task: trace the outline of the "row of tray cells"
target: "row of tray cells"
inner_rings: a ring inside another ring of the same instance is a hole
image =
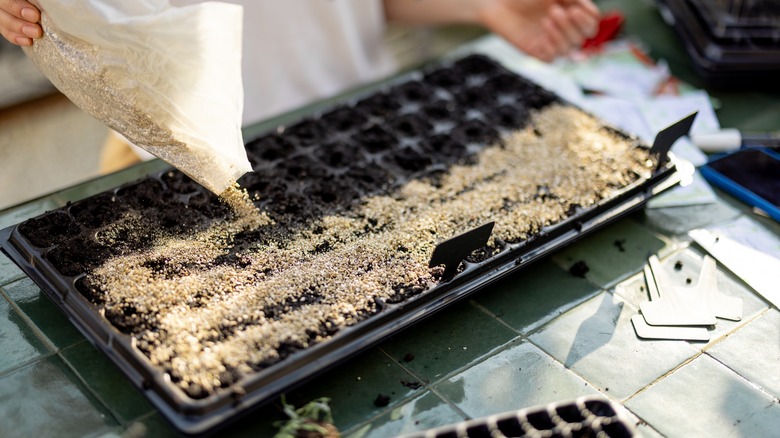
[[[632,430],[608,403],[597,400],[590,400],[583,403],[560,404],[546,409],[533,409],[520,411],[513,415],[507,414],[494,416],[446,427],[439,431],[419,434],[415,438],[423,436],[433,438],[465,438],[530,437],[574,437],[597,436],[620,438],[626,438],[634,435]]]
[[[542,107],[555,100],[552,95],[518,77],[508,74],[498,65],[479,56],[472,56],[447,67],[436,69],[352,104],[337,107],[315,119],[308,119],[289,127],[281,133],[272,133],[247,144],[248,155],[256,171],[239,180],[272,216],[313,215],[328,210],[347,208],[360,197],[384,192],[412,178],[428,178],[433,180],[452,164],[468,164],[480,147],[499,141],[502,130],[518,128],[527,122],[530,109]],[[34,246],[50,248],[72,240],[66,247],[85,244],[99,260],[102,254],[100,242],[95,242],[95,231],[117,221],[129,212],[140,212],[170,232],[190,229],[207,220],[228,215],[230,210],[210,193],[179,171],[171,170],[162,174],[159,179],[153,178],[93,197],[22,225],[19,229]],[[71,248],[57,248],[50,257],[54,260]],[[66,272],[70,272],[64,261],[60,265]],[[91,238],[73,238],[81,233]]]
[[[540,108],[555,100],[550,94],[540,89],[532,89],[526,100],[481,89],[469,89],[458,96],[467,96],[468,103],[441,99],[423,104],[414,111],[401,111],[409,104],[400,104],[397,110],[377,110],[376,104],[388,109],[388,103],[399,103],[386,93],[377,94],[352,106],[341,106],[317,118],[308,119],[286,128],[282,133],[274,133],[248,143],[247,148],[253,165],[256,170],[268,169],[291,155],[310,149],[320,150],[328,164],[338,166],[340,160],[328,160],[327,154],[333,145],[343,145],[358,154],[372,157],[392,154],[395,149],[412,147],[419,152],[436,155],[445,137],[464,146],[471,144],[485,145],[497,140],[500,132],[521,128],[526,124],[531,110]],[[447,160],[453,151],[446,151],[437,158]],[[363,115],[382,112],[381,118],[368,118]],[[402,85],[407,86],[420,82],[410,82]]]
[[[151,244],[155,236],[132,232],[138,223],[154,224],[152,228],[171,235],[183,234],[208,224],[211,219],[229,216],[232,210],[215,196],[195,183],[179,171],[171,170],[163,174],[161,179],[150,177],[109,192],[102,193],[35,218],[30,219],[19,225],[18,230],[30,244],[41,249],[41,253],[64,276],[77,276],[98,265],[108,257],[121,253],[125,248],[143,246]]]
[[[350,105],[340,106],[318,117],[305,120],[280,131],[269,134],[247,144],[247,152],[255,173],[247,175],[238,182],[266,205],[272,205],[284,200],[295,207],[304,204],[343,207],[362,196],[383,192],[412,178],[428,178],[433,180],[451,165],[472,163],[474,154],[487,145],[500,142],[501,132],[525,126],[532,109],[540,108],[556,100],[551,94],[517,77],[504,72],[501,67],[480,57],[470,57],[450,67],[432,71],[424,75],[421,81],[411,80]]]

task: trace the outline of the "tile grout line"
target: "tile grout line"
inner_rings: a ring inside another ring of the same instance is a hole
[[[106,411],[112,416],[119,426],[126,428],[129,423],[126,423],[122,417],[94,390],[78,371],[78,369],[61,353],[69,350],[73,350],[85,343],[81,342],[74,345],[69,346],[59,351],[57,354],[64,363],[67,368],[73,373],[81,384],[83,384],[92,397],[101,404]],[[113,362],[111,365],[114,366]]]
[[[48,351],[32,359],[7,369],[0,371],[0,379],[4,378],[22,369],[57,355],[57,349],[40,330],[18,306],[10,297],[3,288],[20,280],[15,280],[0,287],[0,297],[8,302],[11,311],[15,312],[22,320],[26,325],[30,326],[33,333],[43,344]]]
[[[19,269],[17,265],[13,263],[13,261],[9,258],[2,252],[0,252],[0,258],[4,258],[10,262],[15,268],[18,274],[14,276],[13,275],[4,283],[0,284],[0,288],[3,288],[11,284],[27,277],[25,273]]]
[[[654,252],[660,258],[666,258],[673,254],[679,250],[685,248],[690,245],[690,242],[680,242],[673,236],[668,236],[653,229],[640,222],[639,220],[633,218],[640,211],[637,211],[620,220],[628,220],[649,233],[656,239],[662,242],[663,246]],[[642,272],[643,268],[641,267],[636,270],[630,272],[627,276],[625,272],[607,282],[603,285],[597,284],[585,274],[585,280],[593,286],[609,292],[615,289],[617,285]],[[608,225],[600,230],[606,229],[611,225]],[[647,254],[645,257],[645,265],[647,261]],[[648,255],[651,253],[648,251]]]
[[[511,347],[511,345],[520,342],[527,342],[555,363],[560,364],[563,369],[573,374],[585,382],[600,394],[612,400],[616,400],[603,392],[594,384],[558,360],[531,340],[530,335],[539,331],[562,316],[571,309],[556,316],[525,334],[519,330],[508,325],[505,321],[477,302],[472,299],[467,300],[473,307],[496,320],[511,331],[516,334],[516,337],[479,357],[477,363],[481,363]],[[460,373],[472,367],[474,363],[458,368],[431,382],[426,383],[425,387],[448,404],[459,414],[467,418],[471,418],[446,397],[439,393],[435,386]],[[610,294],[608,290],[592,284],[597,290],[574,305],[572,308],[601,294]],[[421,379],[418,375],[404,366],[389,354],[379,347],[382,352],[394,363],[419,380],[425,382],[425,379]],[[389,411],[385,410],[373,417],[368,421],[361,424],[361,426]]]
[[[559,360],[546,350],[534,342],[531,338],[532,335],[541,332],[544,328],[553,323],[564,315],[568,311],[558,315],[550,320],[529,332],[526,337],[528,343],[548,357],[555,363],[559,364],[562,368],[581,379],[599,393],[607,398],[618,402],[622,405],[623,401],[609,395],[588,379]],[[599,291],[580,302],[578,305],[583,303],[588,300],[593,299],[602,294],[611,295],[610,291],[599,287]]]
[[[598,290],[592,294],[575,303],[572,307],[563,312],[556,315],[549,320],[532,329],[528,331],[525,335],[529,342],[533,343],[530,338],[534,335],[542,331],[546,327],[561,318],[570,311],[590,300],[594,299],[598,296],[602,294],[611,294],[608,290],[600,287],[598,287]],[[536,346],[541,349],[538,345]]]
[[[528,342],[544,354],[549,357],[555,362],[559,364],[566,370],[581,379],[593,388],[597,393],[606,398],[617,403],[622,407],[647,426],[657,432],[656,428],[650,423],[628,408],[625,404],[629,399],[650,386],[656,382],[649,384],[630,396],[623,399],[610,396],[606,391],[602,391],[599,387],[574,370],[568,367],[538,345],[529,339]]]
[[[608,398],[615,399],[612,397],[610,397],[602,391],[593,383],[587,379],[579,373],[565,365],[565,364],[556,358],[550,353],[534,342],[529,338],[528,343],[548,357],[555,363],[559,364],[565,370],[573,374],[584,381],[589,385],[595,390]]]
[[[718,363],[734,374],[745,382],[750,386],[774,400],[776,403],[780,403],[780,398],[770,393],[764,388],[753,382],[749,379],[738,372],[728,365],[709,354],[705,352],[701,354],[710,358]]]
[[[398,403],[390,405],[375,414],[363,419],[358,423],[341,432],[341,436],[345,436],[351,434],[364,427],[371,424],[372,422],[395,409],[404,405],[416,397],[420,396],[425,391],[421,391],[421,393],[414,393],[398,400]],[[422,388],[430,390],[429,384],[427,383],[416,374],[407,369],[402,365],[393,357],[389,354],[380,346],[376,347],[380,352],[383,355],[395,365],[399,367],[423,384]]]
[[[607,394],[583,376],[578,373],[574,370],[568,367],[531,340],[530,336],[542,330],[547,326],[559,318],[563,316],[566,312],[557,315],[548,321],[533,329],[524,334],[524,333],[508,324],[502,319],[474,300],[470,298],[469,303],[482,312],[498,321],[498,322],[518,335],[518,337],[501,347],[498,351],[508,348],[508,344],[519,340],[523,340],[527,341],[546,356],[550,358],[554,362],[560,364],[564,369],[578,377],[589,384],[592,388],[604,396],[608,398],[616,401],[623,405],[636,396],[702,355],[706,353],[704,349],[697,349],[696,353],[667,372],[631,395],[623,399],[616,399]],[[615,280],[610,288],[606,288],[595,284],[588,279],[588,283],[598,290],[576,304],[572,308],[603,293],[615,296],[615,286],[624,280],[630,278],[641,271],[636,271],[622,278]],[[470,367],[463,367],[450,373],[440,379],[426,385],[430,391],[446,402],[460,414],[466,418],[471,418],[454,405],[433,387],[459,372],[469,368]],[[740,326],[718,338],[718,342],[766,313],[770,309],[768,308]],[[635,416],[647,426],[655,430],[651,424],[632,412]],[[488,357],[499,352],[495,351],[486,354],[479,362],[483,362]],[[418,378],[420,377],[400,364],[403,369]],[[747,379],[740,375],[740,377],[753,386],[757,386]],[[774,398],[772,394],[766,394]],[[763,389],[761,393],[766,393]],[[732,372],[731,368],[727,367]]]
[[[43,355],[36,357],[35,359],[29,360],[13,367],[7,369],[0,372],[0,380],[7,377],[22,369],[43,361],[57,355],[58,354],[54,352],[50,352]]]
[[[428,382],[415,373],[404,366],[381,347],[377,347],[381,353],[393,363],[422,383],[424,390],[418,393],[414,393],[399,400],[397,404],[386,408],[347,429],[341,434],[344,436],[351,434],[371,423],[386,414],[406,404],[412,400],[423,395],[426,390],[433,394],[453,409],[458,415],[467,420],[469,417],[450,401],[433,388],[434,383]],[[439,383],[447,377],[442,378],[433,382]]]
[[[555,317],[549,321],[530,331],[527,333],[528,342],[540,350],[554,361],[562,365],[565,369],[579,377],[590,385],[600,393],[610,399],[618,401],[623,406],[635,397],[701,356],[705,355],[715,360],[737,375],[747,383],[766,395],[778,402],[780,399],[769,393],[763,388],[757,385],[711,355],[707,351],[727,337],[733,334],[764,315],[773,308],[770,306],[733,329],[723,334],[718,338],[708,343],[708,345],[701,349],[697,348],[689,342],[687,343],[696,349],[696,354],[695,354],[664,374],[629,396],[623,399],[615,399],[604,392],[583,376],[559,361],[545,350],[530,339],[531,335],[540,331],[546,326],[558,319],[562,314]],[[653,425],[631,411],[631,412],[647,426],[656,429]],[[608,290],[602,289],[601,292],[616,296],[612,290]],[[589,299],[594,298],[597,294],[587,298]]]
[[[510,345],[526,338],[521,332],[513,328],[491,312],[472,300],[472,299],[465,300],[472,306],[494,319],[516,335],[505,343],[496,347],[477,357],[475,361],[481,362],[497,354],[502,351]],[[471,365],[467,364],[449,372],[437,379],[427,382],[425,385],[429,387],[439,384],[451,377],[471,367]],[[420,381],[425,382],[426,380],[413,371],[409,369],[379,346],[379,350],[394,363],[413,376]]]
[[[519,330],[511,326],[500,317],[492,312],[477,301],[473,299],[469,299],[468,303],[480,311],[491,317],[499,323],[507,328],[513,332],[520,337],[525,337],[523,333]]]
[[[526,342],[556,363],[560,364],[562,368],[580,378],[598,392],[608,398],[613,399],[601,391],[591,382],[555,358],[530,339],[531,335],[538,332],[561,317],[571,309],[559,314],[535,328],[525,333],[511,326],[502,319],[473,299],[468,302],[480,311],[493,318],[516,334],[517,336],[499,347],[488,352],[479,359],[479,363],[482,363],[489,358],[498,354],[519,342]],[[429,384],[429,389],[467,418],[472,418],[461,410],[448,399],[435,390],[434,386],[439,384],[467,369],[471,368],[471,366],[465,366],[448,373],[440,379]],[[601,286],[590,285],[596,287],[596,291],[575,304],[572,309],[585,302],[603,293],[605,294],[610,293]],[[416,376],[413,372],[406,370]]]
[[[592,382],[579,373],[567,366],[531,339],[531,335],[539,332],[545,327],[552,323],[563,315],[559,315],[546,323],[528,333],[528,342],[549,357],[555,362],[559,364],[565,369],[580,378],[591,386],[600,393],[609,399],[618,401],[622,406],[632,398],[637,395],[683,366],[690,362],[704,353],[703,350],[699,349],[692,345],[696,353],[673,368],[666,373],[641,388],[633,394],[623,399],[617,399],[608,395]],[[613,295],[609,290],[603,290],[588,299],[594,298],[601,293]]]
[[[460,415],[462,419],[467,420],[471,419],[472,417],[466,413],[461,409],[447,397],[446,397],[435,388],[430,386],[429,390],[435,395],[445,402],[449,406],[459,415]]]
[[[728,337],[736,333],[748,325],[764,315],[772,309],[771,307],[767,307],[749,319],[734,321],[738,323],[738,324],[730,330],[725,332],[718,337],[707,342],[701,349],[702,352],[707,353],[708,350],[714,347],[718,344],[722,342]]]
[[[697,353],[682,362],[654,380],[638,390],[633,394],[625,398],[623,402],[626,403],[635,397],[639,395],[649,389],[669,376],[670,376],[676,372],[680,369],[686,366],[698,358],[705,354],[702,350],[697,349]]]
[[[778,399],[765,391],[724,363],[712,356],[708,351],[729,336],[737,332],[746,326],[759,318],[768,312],[772,307],[768,307],[751,318],[743,322],[731,330],[724,333],[716,339],[708,341],[701,349],[689,341],[685,341],[690,345],[697,350],[697,354],[689,358],[634,393],[623,400],[623,403],[627,403],[632,399],[646,390],[658,383],[665,378],[673,374],[678,370],[700,357],[701,355],[705,355],[715,360],[750,384],[756,387],[764,393],[776,400]]]
[[[31,329],[38,339],[44,344],[47,349],[56,354],[60,350],[53,343],[29,317],[7,293],[4,288],[23,279],[20,279],[1,287],[0,288],[0,294],[8,301],[10,306]]]
[[[465,419],[471,418],[454,403],[438,391],[435,386],[460,373],[472,367],[473,363],[462,366],[445,374],[438,379],[427,381],[415,372],[405,366],[381,347],[377,347],[386,358],[419,381],[423,383],[426,390],[435,395],[449,406],[459,415]],[[487,352],[483,355],[477,358],[478,363],[482,363],[490,357],[494,356],[519,341],[526,341],[530,342],[522,332],[510,326],[502,319],[474,300],[469,298],[467,302],[477,310],[490,317],[516,335],[505,343]],[[348,429],[345,434],[352,432],[361,428],[375,420],[398,406],[381,411],[363,422]],[[417,397],[421,394],[413,394],[403,399],[404,403]]]
[[[776,401],[780,403],[780,397],[770,393],[763,387],[755,383],[730,366],[709,353],[709,350],[717,344],[723,341],[727,337],[742,329],[749,324],[752,323],[771,311],[772,307],[769,307],[730,332],[725,334],[718,339],[718,342],[712,345],[708,345],[705,349],[701,349],[703,354],[714,360],[738,376],[749,384]]]
[[[409,369],[386,352],[380,346],[380,351],[400,367],[406,372],[413,376],[421,382],[425,382],[424,387],[437,395],[460,414],[466,415],[458,407],[447,398],[434,389],[435,386],[444,382],[450,378],[472,367],[473,363],[459,367],[445,374],[440,378],[429,381],[423,378],[413,371]],[[502,351],[517,340],[522,335],[518,335],[506,343],[490,350],[482,355],[476,358],[476,363],[481,363]]]
[[[630,396],[626,398],[624,402],[627,402],[634,398],[658,383],[662,380],[678,371],[680,369],[702,356],[706,356],[715,361],[733,373],[749,385],[757,390],[773,399],[775,402],[780,403],[780,398],[777,397],[769,393],[763,388],[753,382],[726,364],[722,362],[713,356],[707,351],[710,347],[705,350],[699,350],[697,354],[677,366]],[[743,325],[728,334],[733,333],[767,313],[772,308],[768,308]],[[718,339],[721,339],[727,335],[725,335]]]
[[[443,377],[437,380],[427,381],[416,373],[405,366],[380,347],[379,346],[379,350],[390,360],[406,372],[414,377],[414,378],[423,383],[424,388],[434,393],[433,389],[434,385],[440,383],[448,378],[452,373],[448,373]],[[452,404],[447,398],[442,397],[437,393],[435,394],[438,396],[449,405],[452,406]],[[406,398],[411,399],[420,394],[416,394]],[[456,408],[456,411],[460,412],[460,410]]]
[[[121,419],[102,398],[101,399],[70,363],[61,353],[66,350],[73,348],[82,344],[84,340],[63,349],[59,349],[22,310],[10,297],[4,289],[0,287],[0,294],[7,300],[14,311],[17,312],[24,322],[31,327],[32,332],[44,343],[50,354],[42,355],[24,364],[26,366],[51,357],[57,356],[85,387],[89,392],[112,416],[119,424],[123,424]],[[10,372],[0,373],[0,378],[10,375]],[[16,371],[22,366],[11,369],[11,371]]]

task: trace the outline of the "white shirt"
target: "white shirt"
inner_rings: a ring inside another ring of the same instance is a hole
[[[227,0],[244,6],[242,73],[245,97],[244,104],[243,124],[247,125],[293,109],[322,98],[334,95],[365,82],[376,80],[391,73],[396,65],[382,40],[385,24],[382,0]],[[197,0],[171,0],[174,7],[200,2]]]

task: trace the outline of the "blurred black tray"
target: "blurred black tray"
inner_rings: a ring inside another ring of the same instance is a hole
[[[512,437],[545,438],[550,437],[570,438],[579,437],[629,438],[636,436],[634,426],[628,419],[624,408],[601,396],[586,396],[570,401],[560,401],[541,406],[531,407],[439,427],[422,432],[405,435],[401,438],[479,438]]]
[[[708,26],[709,31],[715,38],[724,40],[737,41],[745,39],[760,38],[776,41],[780,40],[780,3],[775,0],[688,0]]]
[[[674,28],[692,61],[694,67],[699,76],[712,86],[727,89],[780,89],[780,16],[768,14],[753,14],[748,6],[732,6],[730,1],[724,0],[712,2],[707,0],[657,0],[661,14],[667,23]],[[779,7],[774,5],[775,10]]]
[[[638,180],[622,189],[613,197],[590,207],[579,209],[566,219],[544,229],[531,239],[511,244],[505,243],[495,255],[477,263],[462,260],[454,278],[397,304],[387,304],[377,313],[353,326],[341,330],[329,340],[298,352],[203,399],[192,399],[171,383],[169,376],[153,365],[135,345],[136,340],[113,326],[79,290],[79,280],[85,275],[77,273],[62,274],[51,262],[53,251],[63,249],[56,244],[32,243],[26,239],[19,227],[34,227],[56,214],[69,219],[83,211],[82,207],[134,193],[146,186],[160,192],[163,197],[194,202],[208,197],[206,190],[195,186],[176,170],[166,170],[138,181],[99,194],[0,231],[0,247],[49,297],[87,338],[108,356],[176,429],[187,434],[206,433],[246,415],[259,405],[329,369],[443,308],[616,220],[643,207],[651,197],[679,183],[679,177],[673,161],[667,159],[666,153],[675,139],[686,133],[692,121],[690,117],[673,128],[659,133],[653,151],[659,154],[659,165],[650,178]],[[487,57],[476,55],[457,61],[447,61],[435,68],[409,74],[384,89],[351,101],[317,117],[332,123],[349,125],[356,119],[352,108],[364,108],[365,102],[381,102],[372,109],[392,108],[395,95],[413,101],[423,79],[436,81],[439,88],[463,80],[447,72],[456,64],[489,69],[495,77],[513,77],[518,87],[515,91],[527,97],[508,99],[471,92],[473,99],[496,98],[491,105],[505,109],[492,113],[497,127],[511,110],[507,105],[538,107],[560,100],[550,93],[506,70]],[[260,157],[257,151],[271,151],[271,155],[288,153],[286,146],[275,149],[270,145],[280,141],[279,129],[248,143],[247,148],[254,165],[267,158],[266,166],[276,166],[287,159],[278,157]],[[316,126],[310,118],[286,128],[285,133],[297,133],[299,141],[316,139]],[[478,126],[472,123],[473,131],[481,135],[493,136],[483,123]],[[417,177],[419,172],[412,167],[396,183]],[[467,87],[484,73],[477,72],[466,78]],[[52,229],[51,234],[67,234],[68,230]],[[375,118],[383,116],[363,111],[363,116]],[[407,123],[398,129],[414,129],[414,123]],[[346,119],[338,115],[342,111],[352,111]],[[636,142],[637,147],[647,147],[634,138],[621,133]],[[269,197],[287,195],[274,192],[264,194]],[[428,108],[430,117],[435,116],[436,108]],[[426,114],[418,105],[413,112]],[[461,153],[469,154],[474,144]],[[171,217],[174,226],[179,217]],[[428,167],[435,170],[435,162]]]

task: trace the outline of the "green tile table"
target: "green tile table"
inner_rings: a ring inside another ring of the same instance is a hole
[[[424,429],[499,412],[598,393],[626,406],[640,422],[639,431],[647,435],[698,436],[769,436],[780,431],[780,312],[720,267],[718,283],[726,293],[744,299],[744,318],[738,322],[720,322],[708,343],[638,340],[628,322],[643,298],[640,272],[648,252],[682,259],[693,274],[702,255],[684,235],[688,230],[752,214],[744,206],[723,194],[716,204],[643,211],[632,215],[490,287],[399,334],[288,395],[288,401],[299,404],[324,395],[331,398],[336,424],[347,437],[383,437]],[[163,436],[175,434],[155,410],[101,353],[88,343],[46,296],[4,256],[0,260],[0,436]],[[628,32],[642,36],[654,54],[670,61],[673,72],[696,84],[678,41],[662,23],[650,1],[601,2],[602,8],[621,7],[628,17]],[[0,226],[4,227],[160,169],[164,164],[154,161],[1,211]],[[780,119],[780,94],[755,93],[715,93],[724,106],[718,114],[723,125],[749,129],[774,129]],[[281,418],[277,402],[224,430],[226,436],[268,436],[274,434],[273,422]],[[248,129],[247,136],[299,116],[299,112]],[[581,259],[591,268],[584,278],[573,277],[567,270]],[[755,218],[780,236],[780,225]],[[390,397],[386,407],[374,404],[379,394]]]

